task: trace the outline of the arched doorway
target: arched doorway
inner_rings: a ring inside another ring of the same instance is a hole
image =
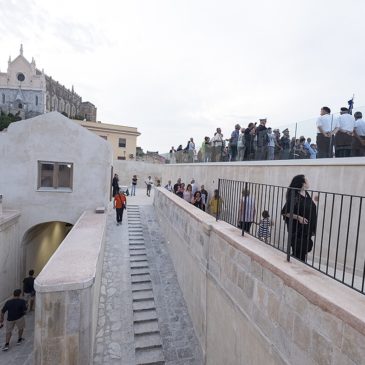
[[[23,238],[22,244],[24,252],[24,267],[24,275],[26,275],[30,269],[33,269],[37,275],[39,274],[50,258],[70,231],[72,228],[72,224],[64,222],[53,221],[51,222],[41,223],[29,229],[25,234]]]

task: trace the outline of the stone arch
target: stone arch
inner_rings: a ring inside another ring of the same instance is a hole
[[[23,256],[23,275],[26,275],[30,269],[34,269],[36,274],[39,274],[42,269],[59,246],[72,228],[73,225],[67,222],[55,221],[40,223],[29,228],[25,233],[22,240]]]

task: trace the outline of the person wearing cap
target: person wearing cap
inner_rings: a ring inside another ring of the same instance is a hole
[[[290,148],[291,142],[288,128],[287,128],[282,131],[283,132],[283,136],[280,138],[281,154],[281,158],[282,160],[286,160],[289,159],[290,152]]]
[[[267,121],[265,117],[265,119],[260,119],[260,125],[256,128],[257,142],[257,147],[255,157],[256,160],[262,160],[266,159],[268,140],[268,138],[266,124]]]
[[[355,121],[354,128],[354,132],[352,140],[352,156],[355,157],[365,156],[365,122],[362,118],[362,113],[358,111],[354,114]]]
[[[354,117],[349,113],[349,109],[343,106],[340,110],[340,115],[337,120],[335,130],[332,132],[335,136],[335,157],[351,157],[351,151],[352,139],[355,123]]]
[[[316,142],[318,150],[317,158],[328,158],[332,157],[332,138],[334,130],[336,126],[337,121],[330,115],[331,111],[329,107],[323,106],[320,111],[320,116],[317,120],[316,124],[318,130]]]
[[[239,133],[241,128],[239,124],[236,124],[235,127],[234,131],[231,133],[230,144],[231,161],[236,161],[237,153],[237,146],[239,137]]]

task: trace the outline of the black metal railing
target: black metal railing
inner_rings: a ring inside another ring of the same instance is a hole
[[[290,189],[286,187],[242,181],[219,179],[218,188],[222,203],[216,217],[242,230],[242,235],[248,233],[286,254],[288,262],[293,257],[330,277],[359,292],[364,294],[365,274],[365,216],[361,214],[364,197],[352,195],[310,190],[300,193],[300,189]]]

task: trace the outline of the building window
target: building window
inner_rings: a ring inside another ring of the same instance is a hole
[[[118,156],[117,159],[120,160],[126,160],[126,157],[124,156]]]
[[[126,139],[124,138],[119,138],[119,147],[124,148],[126,147]]]
[[[3,92],[2,97],[2,104],[5,104],[5,95]]]
[[[24,74],[20,72],[20,73],[17,74],[17,77],[18,81],[23,82],[25,79],[25,75]]]
[[[100,135],[100,137],[106,140],[107,140],[107,136]]]
[[[20,102],[18,105],[19,110],[20,109],[24,108],[23,107],[23,106]]]
[[[63,162],[52,162],[38,161],[38,190],[48,190],[59,189],[69,191],[72,189],[73,175],[73,163]]]
[[[38,96],[35,96],[35,105],[38,106]]]

